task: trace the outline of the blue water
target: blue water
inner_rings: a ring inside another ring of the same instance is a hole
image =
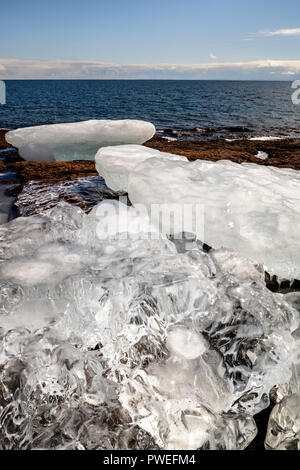
[[[253,135],[267,135],[300,137],[300,106],[293,105],[291,99],[292,90],[290,82],[215,81],[139,80],[48,80],[6,81],[7,95],[7,104],[0,106],[0,128],[13,128],[36,125],[92,119],[117,119],[130,118],[148,120],[154,123],[161,134],[189,137]]]

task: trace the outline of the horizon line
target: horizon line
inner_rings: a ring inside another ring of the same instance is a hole
[[[296,80],[288,79],[254,79],[232,78],[216,78],[212,79],[200,78],[196,79],[190,78],[91,78],[52,78],[2,78],[0,77],[0,81],[58,81],[195,81],[210,82],[214,81],[218,82],[223,81],[233,82],[231,81],[244,82],[269,82],[288,83],[292,83]]]

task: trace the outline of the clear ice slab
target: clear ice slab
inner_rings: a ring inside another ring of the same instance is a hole
[[[266,450],[300,450],[300,391],[299,393],[287,396],[278,404],[273,409],[270,416],[265,444]]]
[[[130,174],[135,168],[139,164],[149,159],[154,157],[172,160],[187,161],[185,157],[168,153],[158,151],[158,150],[137,145],[124,145],[103,148],[98,151],[95,158],[97,172],[105,179],[107,185],[113,190],[128,192],[128,178]]]
[[[132,120],[91,120],[79,122],[56,124],[37,126],[17,129],[9,132],[5,135],[6,141],[18,149],[22,158],[31,161],[54,161],[93,160],[98,149],[105,146],[128,144],[141,144],[152,138],[155,133],[155,127],[151,123],[142,121]]]
[[[250,279],[233,253],[211,256],[195,245],[191,251],[178,253],[175,244],[156,231],[155,238],[141,236],[156,230],[146,216],[142,217],[134,207],[127,207],[115,201],[104,201],[87,214],[78,208],[62,203],[40,215],[17,219],[0,227],[0,445],[2,449],[21,448],[84,449],[139,448],[156,449],[244,449],[256,435],[256,427],[253,416],[269,405],[268,395],[273,385],[290,381],[292,365],[296,363],[294,333],[299,325],[299,313],[279,294],[274,294],[267,289],[252,266]],[[128,223],[116,226],[115,232],[105,230],[112,225],[113,216],[123,220],[126,210]]]
[[[102,149],[97,156],[97,170],[102,172],[107,184],[115,190],[127,190],[132,204],[145,204],[150,214],[151,206],[158,205],[165,211],[172,207],[178,207],[184,209],[184,205],[190,204],[203,210],[203,223],[197,224],[196,219],[192,221],[198,238],[215,249],[222,248],[237,251],[242,257],[250,259],[263,266],[266,271],[284,279],[300,279],[300,175],[298,171],[254,164],[238,164],[228,161],[211,162],[198,160],[190,163],[182,157],[171,156],[167,158],[151,149],[138,148],[114,147],[112,156],[111,149]],[[163,218],[166,212],[160,212]]]

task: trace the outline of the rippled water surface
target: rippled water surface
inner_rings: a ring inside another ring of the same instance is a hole
[[[6,81],[7,89],[7,104],[0,107],[0,128],[14,128],[42,124],[106,118],[111,119],[131,118],[148,120],[154,123],[158,129],[172,129],[183,130],[194,136],[221,135],[255,135],[300,136],[300,106],[293,105],[291,99],[292,91],[290,82],[211,81],[145,80],[38,80],[16,81]]]

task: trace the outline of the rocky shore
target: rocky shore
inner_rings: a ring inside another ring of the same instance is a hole
[[[107,197],[114,198],[114,194],[107,189],[103,189],[103,180],[99,177],[93,161],[49,162],[28,162],[23,160],[15,149],[8,144],[5,139],[6,130],[0,130],[0,172],[3,172],[0,184],[9,184],[8,195],[20,198],[17,204],[20,215],[32,215],[35,211],[35,205],[38,210],[47,209],[56,205],[58,198],[79,206],[85,210],[89,210],[97,201]],[[267,141],[240,139],[232,141],[219,138],[212,140],[200,140],[196,141],[178,140],[169,141],[165,138],[155,136],[144,145],[161,151],[185,156],[192,161],[198,159],[215,161],[227,159],[239,163],[246,162],[300,170],[300,139],[287,139]],[[266,273],[266,280],[269,290],[285,292],[299,290],[300,284],[298,280],[290,281],[284,281],[280,284],[275,276],[270,278]],[[256,156],[262,151],[269,156],[263,160]],[[86,185],[89,185],[89,192],[86,191]],[[76,179],[76,185],[70,182]],[[22,193],[23,197],[18,196]]]
[[[214,161],[227,159],[237,163],[248,162],[285,168],[289,168],[300,170],[300,139],[287,139],[271,141],[256,141],[244,139],[235,140],[230,142],[225,139],[205,140],[198,141],[176,140],[168,141],[167,139],[155,136],[144,145],[162,151],[182,155],[191,160],[201,159]],[[0,130],[0,149],[11,148],[11,152],[7,152],[0,161],[0,171],[10,170],[16,172],[16,183],[23,185],[27,182],[32,181],[42,181],[46,183],[52,183],[62,181],[67,181],[76,178],[97,175],[93,161],[53,162],[27,162],[22,160],[14,149],[5,142],[5,130]],[[259,152],[263,152],[269,156],[263,160],[257,156]]]
[[[5,131],[0,130],[0,171],[4,173],[0,183],[10,184],[9,195],[19,196],[18,208],[21,215],[30,215],[38,211],[49,208],[56,204],[58,199],[63,199],[72,204],[78,205],[86,211],[99,201],[99,196],[112,199],[115,195],[104,187],[102,178],[98,175],[93,161],[53,162],[26,162],[19,156],[17,150],[5,143]],[[239,163],[246,162],[300,170],[300,139],[288,139],[272,141],[253,141],[245,139],[230,141],[223,139],[204,141],[169,140],[159,137],[153,137],[145,146],[167,152],[185,156],[192,161],[198,159],[217,161],[227,159]],[[259,434],[251,444],[249,450],[263,449],[263,443],[266,432],[266,427],[272,406],[255,416],[259,430]],[[266,272],[266,283],[268,288],[275,292],[285,292],[296,291],[300,289],[300,284],[299,280],[284,281],[280,284],[275,276],[271,277]],[[256,155],[263,152],[269,156],[263,160]]]
[[[0,130],[0,149],[3,149],[7,147],[11,147],[10,146],[7,142],[6,144],[5,135],[6,131],[4,130]]]
[[[178,140],[167,141],[169,140],[159,137],[155,137],[149,141],[145,145],[162,151],[186,156],[189,160],[194,160],[198,159],[215,161],[227,159],[237,163],[248,162],[259,164],[284,168],[291,168],[296,170],[300,170],[300,139],[288,139],[264,141],[256,140],[241,139],[230,141],[225,139],[203,140],[196,141]],[[269,157],[263,160],[256,156],[259,152],[265,152]]]
[[[255,141],[244,139],[237,140],[229,142],[225,139],[218,139],[207,141],[203,140],[199,141],[189,141],[183,140],[169,141],[163,138],[155,136],[144,145],[161,151],[183,155],[192,161],[198,159],[215,161],[220,160],[231,160],[237,163],[248,162],[285,168],[292,168],[296,170],[300,170],[300,139],[289,139],[270,141]],[[29,181],[42,181],[45,183],[52,183],[60,181],[68,181],[75,178],[97,175],[93,161],[55,162],[26,162],[19,157],[17,151],[13,151],[12,147],[6,143],[5,136],[6,130],[0,130],[0,150],[11,148],[11,152],[7,152],[0,161],[0,171],[10,170],[16,172],[16,183],[23,185]],[[259,152],[265,152],[269,157],[263,160],[258,157]]]

